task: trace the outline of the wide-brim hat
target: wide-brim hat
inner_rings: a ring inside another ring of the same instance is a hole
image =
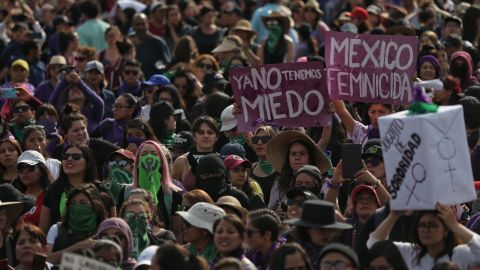
[[[317,0],[311,0],[307,1],[304,7],[305,8],[313,8],[319,16],[323,16],[324,14],[324,13],[321,9],[319,4]]]
[[[252,36],[256,35],[256,32],[253,30],[252,25],[248,20],[242,19],[240,20],[239,20],[231,30],[232,31],[244,31],[248,33]]]
[[[318,146],[310,137],[303,133],[298,131],[290,130],[279,133],[273,137],[267,144],[267,158],[277,172],[282,172],[285,163],[288,159],[288,153],[290,145],[294,142],[299,141],[304,142],[313,154],[313,157],[310,157],[310,161],[319,168],[321,172],[326,172],[332,167],[331,163],[320,148]]]
[[[278,20],[280,23],[282,27],[284,33],[288,33],[289,30],[292,24],[291,23],[290,17],[281,13],[278,11],[271,11],[268,16],[262,16],[261,18],[262,22],[267,29],[267,21],[274,20]]]
[[[309,200],[304,202],[301,218],[292,219],[283,221],[284,223],[299,226],[311,228],[334,229],[339,229],[343,230],[352,228],[354,227],[350,224],[342,222],[338,222],[336,218],[335,205],[330,202],[325,201],[321,200]]]
[[[12,224],[21,214],[23,210],[23,203],[21,202],[4,202],[0,201],[0,209],[5,208],[6,208],[7,224]]]
[[[231,196],[222,196],[215,202],[215,206],[216,205],[222,208],[222,209],[229,208],[238,213],[240,218],[242,219],[245,223],[248,215],[248,210],[241,206],[240,202],[235,197]]]

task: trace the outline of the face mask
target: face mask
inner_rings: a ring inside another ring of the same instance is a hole
[[[155,202],[155,206],[158,203],[157,194],[161,187],[161,162],[159,156],[148,154],[141,157],[139,163],[138,167],[139,179],[139,187],[152,193]]]
[[[122,189],[127,185],[131,184],[132,182],[132,174],[125,172],[119,165],[115,165],[110,168],[109,174],[109,178],[108,178],[110,181],[108,185],[108,188],[116,204],[120,195]]]
[[[70,231],[72,235],[77,235],[88,236],[93,235],[96,229],[97,223],[97,216],[92,206],[81,204],[69,204],[69,224]]]
[[[144,250],[149,244],[148,231],[147,218],[146,214],[134,215],[135,214],[126,213],[126,219],[128,224],[132,232],[133,244],[132,257],[136,259],[142,250]]]
[[[197,188],[204,190],[204,191],[211,196],[214,200],[218,199],[218,195],[222,193],[224,191],[225,187],[225,178],[226,177],[218,175],[220,176],[213,177],[209,177],[206,179],[197,180],[196,183]]]
[[[133,136],[127,136],[127,141],[130,145],[130,143],[135,144],[138,148],[145,140],[142,138],[141,138]]]
[[[281,26],[277,24],[275,24],[270,26],[269,25],[268,32],[269,30],[269,34],[266,45],[267,51],[268,53],[273,54],[275,51],[277,45],[281,38],[283,34]]]

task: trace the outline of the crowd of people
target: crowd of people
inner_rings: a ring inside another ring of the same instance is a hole
[[[327,31],[349,32],[361,34],[418,36],[417,81],[440,80],[444,87],[424,90],[436,105],[462,105],[466,129],[455,131],[467,138],[471,164],[464,164],[462,170],[473,170],[474,179],[480,179],[480,1],[438,0],[176,0],[54,0],[19,1],[3,0],[0,6],[0,106],[0,266],[24,270],[53,269],[61,267],[63,253],[70,252],[94,259],[117,269],[241,270],[420,269],[476,269],[480,267],[480,200],[450,206],[439,203],[430,211],[390,211],[390,197],[378,121],[380,117],[404,110],[404,106],[330,100],[331,127],[308,127],[285,128],[258,119],[255,131],[243,132],[238,129],[237,116],[243,112],[235,103],[228,73],[232,68],[324,60],[325,35]],[[346,143],[361,144],[363,165],[353,178],[344,178],[341,146]]]

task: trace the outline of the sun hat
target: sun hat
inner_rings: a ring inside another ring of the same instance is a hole
[[[142,266],[149,266],[151,265],[151,261],[159,247],[158,245],[153,245],[146,247],[139,255],[137,259],[137,264],[135,265],[133,269],[136,269]]]
[[[234,104],[230,105],[223,110],[221,114],[221,123],[222,123],[220,131],[222,132],[231,130],[237,126],[237,120],[234,114],[233,115]]]
[[[20,155],[17,162],[17,167],[20,163],[24,163],[30,165],[36,165],[39,163],[46,165],[46,162],[42,154],[41,155],[38,151],[32,150],[26,150]]]
[[[66,65],[67,63],[67,62],[64,56],[60,55],[54,55],[56,56],[52,56],[50,60],[49,65]]]
[[[257,33],[254,31],[253,30],[251,22],[247,20],[243,19],[240,19],[231,30],[232,31],[243,31],[247,32],[253,36]]]
[[[237,213],[238,216],[245,222],[247,218],[248,214],[248,210],[241,206],[241,203],[235,197],[231,196],[221,196],[215,203],[215,204],[223,209],[227,208],[232,210]]]
[[[221,43],[221,44],[216,47],[212,51],[213,54],[225,52],[228,52],[236,50],[241,51],[243,45],[243,41],[238,36],[234,35],[229,35],[223,39]]]
[[[337,229],[350,229],[354,227],[350,224],[342,222],[338,222],[336,218],[335,205],[330,202],[319,200],[309,200],[305,201],[301,218],[292,219],[283,221],[288,224],[312,228]]]
[[[287,160],[288,153],[290,146],[293,142],[300,141],[304,142],[307,146],[313,153],[313,157],[310,157],[310,161],[319,168],[321,172],[327,172],[331,167],[331,162],[327,158],[323,152],[318,146],[310,137],[303,133],[298,131],[292,130],[288,130],[280,133],[274,136],[267,144],[267,160],[269,160],[273,167],[277,172],[282,172],[284,165]]]
[[[317,0],[308,0],[305,5],[304,8],[312,8],[321,16],[325,15],[324,14],[324,13],[321,9],[319,4]]]
[[[87,72],[92,70],[96,70],[103,74],[104,74],[104,67],[102,63],[98,60],[88,61],[85,67],[85,72]]]
[[[284,33],[288,33],[289,30],[292,24],[291,23],[289,16],[285,15],[278,11],[270,11],[268,15],[269,16],[262,16],[261,18],[262,22],[267,29],[267,22],[271,20],[275,20],[279,21]]]
[[[193,226],[199,228],[207,230],[211,233],[213,233],[213,225],[216,220],[226,215],[225,211],[221,208],[215,205],[208,203],[200,202],[195,204],[187,211],[177,211],[176,213],[182,217],[186,221]]]
[[[7,224],[11,224],[21,215],[24,208],[22,202],[2,202],[0,199],[0,209],[1,209],[5,208],[6,210]]]
[[[350,261],[354,269],[360,269],[360,266],[358,257],[354,250],[348,246],[342,244],[336,243],[331,243],[324,247],[320,253],[318,261],[319,260],[320,262],[322,258],[329,253],[333,252],[337,252],[342,254],[346,256]]]
[[[18,202],[22,203],[22,209],[21,214],[24,214],[31,210],[31,208],[35,206],[36,200],[36,198],[32,196],[23,194],[17,189],[10,184],[1,184],[0,187],[0,198],[4,203],[9,202]]]
[[[380,6],[373,4],[370,5],[366,8],[368,9],[366,9],[369,14],[380,15],[382,12],[382,8]]]
[[[381,205],[381,204],[377,194],[374,188],[371,186],[363,184],[361,184],[357,186],[352,190],[351,197],[352,200],[355,204],[356,197],[357,197],[359,193],[366,191],[372,194],[375,198],[375,202],[379,208]]]

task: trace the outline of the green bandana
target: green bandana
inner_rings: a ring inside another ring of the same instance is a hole
[[[274,54],[276,49],[276,47],[283,35],[283,33],[282,29],[280,25],[273,25],[268,28],[269,33],[268,38],[266,44],[267,52],[270,54]]]
[[[114,200],[116,205],[118,204],[118,199],[123,188],[123,187],[132,183],[132,175],[128,173],[121,169],[120,165],[115,165],[110,168],[109,177],[110,183],[109,181],[108,188]]]
[[[63,218],[64,215],[66,206],[67,192],[64,191],[61,195],[60,203],[59,204],[59,208],[60,214]]]
[[[150,245],[148,234],[147,216],[143,213],[144,214],[136,215],[131,213],[127,213],[126,216],[127,222],[132,232],[133,240],[133,244],[132,257],[136,259],[142,250],[143,250]]]
[[[168,132],[165,138],[163,138],[162,142],[165,146],[169,147],[171,146],[173,141],[173,137],[175,133],[175,132],[176,131],[172,130]]]
[[[259,159],[259,164],[261,169],[265,174],[270,175],[272,173],[273,169],[272,165],[271,164],[268,160],[263,160]]]
[[[141,157],[139,163],[139,187],[152,193],[156,206],[158,203],[157,194],[161,187],[161,175],[160,171],[161,167],[161,162],[159,156],[148,154]]]
[[[242,135],[238,136],[240,137],[230,138],[230,142],[233,143],[237,143],[243,146],[245,145],[246,141],[245,137]]]
[[[68,224],[69,228],[69,233],[74,236],[90,236],[94,234],[96,229],[97,223],[97,216],[92,206],[81,204],[69,204],[69,220]]]

